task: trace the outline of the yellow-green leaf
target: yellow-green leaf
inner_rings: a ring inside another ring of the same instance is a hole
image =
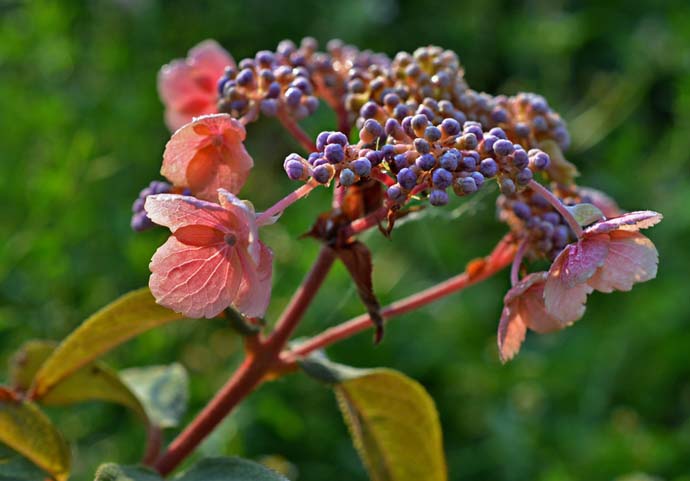
[[[163,478],[154,471],[144,467],[136,466],[123,466],[113,463],[106,463],[99,467],[95,475],[94,481],[163,481]]]
[[[137,335],[164,324],[184,318],[185,317],[157,304],[147,287],[126,294],[94,314],[61,343],[41,367],[36,375],[33,387],[33,398],[40,398],[44,396],[62,380],[78,369],[86,365],[106,352]]]
[[[442,434],[438,416],[433,400],[419,383],[396,371],[385,369],[373,369],[360,372],[358,376],[346,379],[334,386],[339,405],[350,431],[356,448],[366,467],[372,481],[447,481],[447,471],[442,440]]]
[[[102,362],[95,361],[77,370],[59,382],[45,395],[40,399],[40,403],[46,405],[67,405],[90,401],[99,401],[112,402],[129,408],[145,421],[147,420],[146,412],[138,399],[115,371]],[[11,380],[14,387],[19,390],[26,390],[31,384],[33,377],[43,363],[55,351],[55,343],[48,341],[33,340],[26,343],[14,356],[11,367]]]
[[[589,203],[582,203],[571,206],[564,206],[573,216],[580,226],[587,226],[604,218],[603,214],[599,208]]]
[[[69,447],[55,427],[45,414],[38,409],[33,403],[17,400],[11,392],[4,388],[0,388],[0,441],[13,449],[47,472],[58,481],[65,481],[69,475],[70,465],[70,454]]]

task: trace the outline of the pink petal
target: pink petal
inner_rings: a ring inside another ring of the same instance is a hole
[[[228,212],[219,205],[192,197],[175,194],[158,194],[148,196],[145,203],[145,209],[150,219],[155,223],[167,227],[174,233],[179,229],[186,226],[197,225],[209,227],[226,233],[230,232],[229,226],[233,220]]]
[[[659,213],[652,211],[637,211],[624,214],[620,216],[605,220],[597,223],[586,229],[586,233],[597,234],[610,232],[614,230],[629,231],[636,231],[650,227],[656,224],[662,220],[663,216]]]
[[[559,255],[553,263],[549,271],[547,279],[544,288],[544,300],[546,309],[549,314],[564,325],[568,325],[581,318],[585,310],[585,304],[587,296],[592,290],[590,286],[584,283],[571,286],[562,280],[562,276],[564,271],[564,265],[567,260],[569,250],[566,248]]]
[[[269,304],[271,293],[272,267],[273,253],[264,243],[258,242],[256,243],[260,248],[260,257],[257,265],[250,255],[242,250],[238,250],[244,274],[238,295],[233,303],[236,309],[246,316],[251,317],[263,317]]]
[[[223,244],[212,246],[188,246],[172,236],[155,252],[149,267],[151,271],[149,286],[158,303],[192,318],[213,317],[217,315],[232,303],[238,292],[242,277],[242,267],[235,250]]]
[[[166,107],[166,123],[170,129],[174,131],[198,116],[217,112],[216,103],[217,99],[216,84],[218,80],[223,74],[226,66],[235,66],[234,61],[230,55],[214,41],[207,40],[194,47],[186,60],[175,60],[162,67],[158,76],[158,88],[160,97]]]
[[[230,192],[224,189],[218,189],[218,196],[221,206],[234,215],[237,220],[235,227],[240,234],[242,238],[247,240],[248,244],[248,250],[253,259],[257,264],[260,260],[260,248],[258,244],[259,235],[258,234],[258,225],[256,222],[256,214],[253,206],[250,202],[241,200]]]
[[[575,244],[571,244],[565,247],[559,255],[562,260],[562,271],[560,274],[560,280],[565,284],[567,288],[571,288],[578,284],[582,284],[593,275],[598,268],[603,265],[605,259],[608,251],[608,236],[604,235],[597,235],[593,236],[586,236]]]
[[[225,188],[234,193],[238,192],[244,184],[253,165],[253,161],[244,147],[243,142],[246,136],[246,132],[242,124],[227,114],[216,114],[200,117],[176,131],[166,145],[161,172],[170,182],[179,187],[189,187],[196,196],[208,200],[215,200],[218,188]]]
[[[545,307],[543,295],[545,282],[543,281],[535,284],[519,299],[517,308],[520,316],[528,328],[538,333],[543,334],[559,330],[564,327],[559,321],[549,314]]]
[[[608,293],[614,290],[627,291],[632,289],[633,284],[646,281],[656,277],[658,260],[658,253],[653,243],[645,236],[636,232],[614,231],[610,233],[609,253],[604,264],[588,282],[590,286],[599,291]]]
[[[512,309],[508,306],[503,309],[499,325],[497,339],[500,359],[504,363],[510,360],[519,352],[521,345],[524,340],[526,332],[526,327],[521,317],[516,310]]]

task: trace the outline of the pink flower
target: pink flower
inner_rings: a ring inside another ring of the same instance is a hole
[[[191,121],[193,117],[217,112],[217,82],[224,72],[226,66],[235,67],[235,62],[228,52],[213,40],[207,40],[200,43],[189,51],[187,58],[174,60],[161,68],[158,77],[158,86],[159,94],[166,108],[165,119],[167,125],[171,131],[175,131],[183,125]]]
[[[501,361],[505,362],[513,358],[518,352],[526,334],[527,328],[539,333],[546,333],[561,329],[564,327],[559,321],[549,314],[544,305],[543,295],[544,285],[547,278],[547,272],[530,273],[508,291],[504,299],[504,305],[498,329],[498,345]]]
[[[580,318],[584,312],[587,295],[594,290],[607,293],[614,290],[627,291],[631,289],[634,283],[643,282],[654,278],[657,272],[658,254],[654,244],[646,237],[636,231],[653,226],[662,219],[661,214],[651,211],[638,211],[595,223],[584,231],[578,242],[565,247],[557,257],[550,268],[544,288],[544,298],[546,310],[555,318],[565,325],[569,324]]]
[[[188,187],[195,196],[207,200],[215,200],[218,188],[224,188],[235,194],[242,188],[253,165],[253,160],[246,150],[243,143],[246,133],[244,126],[227,114],[214,114],[200,117],[176,131],[166,145],[162,163],[161,174],[177,187]]]
[[[168,227],[172,233],[168,240],[155,252],[150,264],[151,275],[149,286],[158,303],[192,318],[216,316],[226,308],[232,306],[248,317],[262,317],[270,300],[272,267],[272,251],[258,239],[258,225],[253,207],[249,203],[242,201],[226,190],[220,189],[218,193],[220,205],[191,197],[173,194],[160,194],[147,197],[145,208],[148,215],[155,223]]]

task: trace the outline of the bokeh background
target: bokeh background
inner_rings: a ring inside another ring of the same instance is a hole
[[[0,10],[0,362],[4,363],[21,343],[31,338],[61,339],[88,315],[126,291],[147,284],[149,258],[167,234],[161,231],[137,234],[129,230],[130,205],[140,189],[158,174],[162,151],[168,137],[155,87],[157,68],[207,37],[219,40],[238,60],[285,38],[316,37],[322,44],[331,37],[390,54],[430,43],[458,51],[471,87],[493,93],[539,92],[567,119],[574,142],[567,156],[582,170],[581,183],[608,191],[627,209],[650,208],[664,213],[665,221],[649,232],[661,255],[658,278],[627,293],[591,296],[586,317],[569,330],[546,336],[529,335],[519,357],[504,367],[498,361],[494,337],[508,274],[392,322],[382,345],[374,347],[367,333],[329,349],[332,359],[360,367],[391,366],[421,381],[436,400],[443,425],[448,462],[452,480],[610,480],[640,472],[665,480],[690,480],[690,6],[686,0],[420,2],[415,0],[353,0],[336,2],[95,0],[86,2],[1,1]],[[201,448],[203,455],[236,454],[256,459],[277,454],[295,465],[301,480],[366,480],[330,390],[300,374],[260,388]],[[390,242],[375,233],[366,238],[376,255],[375,286],[385,303],[459,272],[470,258],[486,254],[505,229],[494,218],[495,191],[461,209],[459,216],[438,215],[397,228]],[[190,414],[198,410],[237,365],[241,344],[221,321],[189,321],[146,334],[107,357],[117,368],[181,361],[192,373]],[[126,410],[106,404],[49,411],[74,446],[76,480],[89,480],[101,461],[138,462],[144,439],[143,429]],[[328,202],[328,193],[321,192],[286,213],[280,223],[261,233],[276,252],[275,294],[268,318],[274,320],[319,248],[313,240],[296,240]],[[281,172],[282,158],[298,147],[274,120],[250,125],[248,147],[258,165],[243,193],[262,209],[293,188]],[[301,335],[311,334],[363,311],[342,267],[336,267],[299,330]],[[312,134],[335,125],[326,108],[302,124]]]

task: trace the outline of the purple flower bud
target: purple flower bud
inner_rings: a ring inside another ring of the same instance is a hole
[[[498,127],[493,127],[489,132],[489,134],[494,136],[498,138],[499,139],[507,139],[507,136],[504,130]]]
[[[539,194],[533,194],[531,199],[531,203],[535,206],[544,209],[551,207],[549,202],[546,198]]]
[[[326,158],[330,163],[335,164],[339,163],[343,161],[345,157],[345,153],[341,144],[337,143],[329,143],[324,150],[324,154]],[[330,141],[330,135],[329,138]]]
[[[348,139],[346,135],[340,132],[333,132],[328,135],[326,143],[329,144],[338,144],[343,147],[348,146]]]
[[[312,165],[315,167],[321,166],[322,165],[329,164],[328,160],[323,157],[319,157],[315,159]]]
[[[514,182],[510,179],[506,178],[500,182],[500,191],[505,195],[509,196],[513,195],[516,191],[516,187]]]
[[[384,133],[383,128],[379,122],[373,119],[368,119],[364,122],[363,129],[373,137],[376,138],[381,137]]]
[[[321,165],[313,169],[312,177],[318,182],[322,184],[328,183],[331,178],[332,173],[333,169],[330,165]]]
[[[384,145],[381,149],[381,151],[385,159],[391,160],[392,159],[395,152],[395,149],[393,145],[386,144],[388,145]]]
[[[237,85],[244,86],[248,86],[253,83],[254,79],[254,71],[248,68],[244,68],[244,69],[240,71],[235,80]]]
[[[494,122],[499,123],[504,123],[508,121],[508,114],[506,110],[500,107],[495,107],[491,113],[491,118]]]
[[[415,133],[420,132],[416,135],[422,135],[429,123],[429,119],[424,115],[415,115],[411,121],[411,126]]]
[[[373,166],[379,165],[383,160],[384,159],[384,155],[383,151],[371,151],[366,154],[366,158],[371,162],[369,163]]]
[[[269,66],[273,63],[275,58],[273,52],[266,50],[258,51],[255,57],[256,62],[265,67]]]
[[[339,178],[340,184],[344,186],[350,186],[355,183],[356,179],[355,173],[351,170],[347,168],[341,171]]]
[[[398,182],[403,188],[407,190],[411,190],[415,186],[417,181],[417,177],[413,170],[409,168],[403,168],[398,172],[397,177]]]
[[[549,109],[548,105],[546,101],[543,97],[533,94],[530,104],[533,111],[539,113],[543,113],[541,114],[547,113]]]
[[[395,167],[399,170],[409,166],[408,160],[406,154],[399,154],[394,156],[394,163]]]
[[[515,215],[519,218],[524,220],[528,220],[531,216],[531,210],[529,206],[525,202],[517,201],[512,204],[512,209]]]
[[[307,111],[311,114],[312,114],[317,110],[319,105],[319,101],[317,97],[313,96],[309,95],[311,96],[307,96],[303,97],[303,106],[306,107]]]
[[[535,116],[532,120],[532,125],[534,129],[538,132],[546,132],[548,129],[548,125],[545,118],[542,116]]]
[[[568,242],[569,233],[568,229],[564,224],[556,226],[552,235],[552,240],[555,247],[559,248],[563,248]]]
[[[472,172],[471,176],[475,181],[477,188],[481,188],[485,182],[485,178],[484,177],[481,173],[477,172]]]
[[[429,142],[435,142],[441,139],[442,134],[440,129],[434,126],[428,126],[425,130],[424,134],[424,138]]]
[[[483,143],[483,147],[484,151],[490,154],[493,153],[493,147],[496,141],[499,140],[497,137],[490,134],[484,136]]]
[[[443,190],[432,190],[429,197],[429,201],[431,205],[436,206],[444,206],[449,202],[449,198],[447,193]]]
[[[500,156],[508,156],[514,152],[514,148],[512,143],[508,140],[502,139],[498,139],[500,140],[495,141],[493,145],[493,149],[496,154]]]
[[[388,188],[387,192],[387,196],[391,201],[395,203],[400,203],[398,204],[405,202],[406,196],[402,189],[400,185],[394,184]]]
[[[421,138],[418,138],[414,140],[413,144],[415,148],[415,150],[421,154],[426,154],[430,152],[430,145],[425,139]]]
[[[528,168],[524,168],[517,174],[516,179],[517,183],[522,186],[526,185],[532,180],[533,176],[533,175],[532,171]]]
[[[552,224],[553,225],[559,225],[561,222],[561,218],[559,214],[555,212],[548,212],[542,215],[543,220]]]
[[[472,150],[477,148],[478,144],[479,143],[475,134],[471,133],[464,133],[458,140],[459,145],[460,144],[461,148],[466,149]]]
[[[441,128],[447,136],[452,136],[457,135],[460,131],[460,124],[457,120],[450,118],[445,118],[441,124]]]
[[[155,225],[146,214],[144,210],[133,215],[131,221],[131,229],[137,232],[141,232],[149,229],[155,226]]]
[[[269,117],[273,117],[277,114],[278,108],[278,101],[272,98],[268,98],[260,101],[260,107],[262,114]]]
[[[299,88],[289,87],[285,92],[284,96],[286,104],[291,107],[297,107],[300,103],[302,96],[302,92]]]
[[[291,160],[285,164],[285,170],[288,176],[292,180],[298,180],[302,178],[305,172],[304,166],[301,161],[295,160]]]
[[[457,184],[460,188],[461,191],[465,194],[470,194],[476,192],[478,189],[475,179],[471,176],[466,177],[457,179]]]
[[[426,117],[429,122],[433,121],[435,115],[433,111],[429,108],[423,105],[421,105],[417,108],[416,113],[418,115],[422,115]]]
[[[399,104],[394,108],[393,113],[394,117],[399,120],[403,119],[404,118],[409,115],[410,111],[408,107],[407,106],[403,104]]]
[[[317,136],[316,143],[317,150],[322,152],[324,149],[328,138],[331,133],[332,132],[325,131],[323,132],[322,132]]]
[[[476,169],[477,161],[477,159],[473,156],[464,156],[461,161],[460,164],[461,169],[467,171],[472,171]]]
[[[413,137],[415,136],[414,130],[412,128],[412,118],[414,117],[408,116],[403,118],[401,125],[404,131],[408,136]]]
[[[360,116],[365,119],[374,118],[378,112],[379,106],[374,102],[371,101],[364,104],[360,110]]]
[[[272,82],[269,86],[266,92],[266,97],[269,98],[274,98],[272,99],[278,98],[281,92],[281,87],[279,83],[277,82]]]
[[[366,158],[362,158],[352,161],[351,166],[355,173],[360,176],[365,177],[369,176],[371,169],[372,165],[370,161]]]
[[[543,233],[544,237],[548,237],[547,238],[552,236],[555,230],[554,225],[548,222],[544,221],[541,221],[539,225],[539,230]]]
[[[463,134],[474,134],[478,141],[483,139],[483,131],[480,123],[472,121],[466,121],[463,126]]]
[[[513,165],[518,169],[522,169],[526,167],[529,163],[529,159],[527,153],[522,149],[518,149],[514,151],[513,160]],[[495,151],[495,146],[494,149]]]
[[[487,158],[482,160],[479,167],[479,171],[483,176],[487,178],[491,178],[498,174],[498,166],[494,159],[490,158]]]
[[[312,164],[319,158],[321,154],[318,152],[314,152],[310,153],[307,159],[308,163]]]
[[[392,108],[396,107],[401,102],[400,98],[397,94],[393,93],[387,93],[383,98],[383,102],[387,107]]]
[[[525,138],[529,136],[530,132],[530,128],[528,124],[524,123],[517,123],[515,126],[515,133],[518,137]]]
[[[394,137],[394,138],[399,136],[403,133],[402,128],[400,124],[397,120],[393,118],[389,118],[386,122],[385,127],[385,134]]]
[[[537,170],[542,170],[548,167],[550,163],[550,159],[549,155],[542,151],[535,149],[529,151],[529,162],[532,167]]]
[[[430,154],[424,154],[417,158],[415,163],[418,168],[425,171],[431,170],[436,164],[436,160],[434,156]]]
[[[132,206],[132,212],[135,213],[141,212],[144,210],[145,198],[139,197],[134,201],[134,202]]]
[[[440,166],[445,169],[451,171],[455,171],[458,166],[459,152],[455,149],[451,149],[442,155],[439,159]]]
[[[443,168],[439,168],[433,171],[432,178],[432,182],[435,187],[443,190],[449,187],[452,183],[453,179],[453,175],[447,170]]]
[[[217,89],[218,95],[222,96],[224,91],[225,86],[229,81],[228,77],[223,76],[218,80],[217,85]]]

